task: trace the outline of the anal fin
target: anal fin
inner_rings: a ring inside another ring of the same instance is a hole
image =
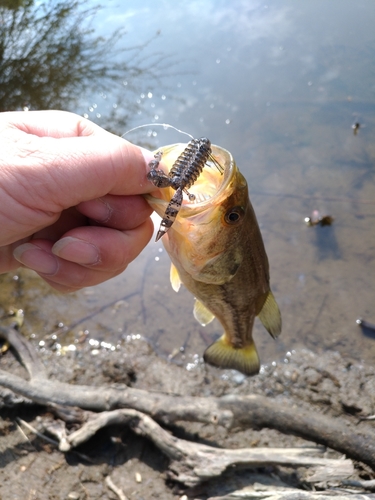
[[[205,326],[211,322],[212,322],[215,317],[213,313],[206,308],[198,299],[195,299],[194,309],[193,313],[196,320],[203,326]]]

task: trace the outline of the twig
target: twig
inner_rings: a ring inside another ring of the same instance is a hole
[[[59,442],[53,439],[46,436],[38,431],[33,427],[25,421],[17,417],[16,420],[18,424],[22,425],[38,437],[47,442],[56,446],[57,447],[59,446]]]
[[[118,496],[120,500],[128,500],[128,498],[122,491],[122,490],[115,485],[110,477],[111,476],[106,476],[105,481],[108,487],[109,488]]]
[[[22,425],[26,428],[31,432],[41,439],[51,444],[52,444],[58,448],[59,446],[59,442],[41,433],[25,421],[17,417],[16,420],[18,424]],[[84,460],[90,463],[92,463],[92,461],[89,457],[74,450],[72,452]]]
[[[20,424],[22,423],[17,421],[18,420],[16,417],[16,423],[15,421],[18,430],[23,438],[25,443],[27,443],[26,442],[30,444],[30,440],[23,430]]]
[[[0,338],[4,338],[13,348],[28,372],[30,379],[47,379],[45,368],[32,345],[18,332],[16,328],[12,327],[5,328],[0,326]]]
[[[343,480],[342,483],[343,485],[360,488],[373,491],[375,490],[375,480]]]

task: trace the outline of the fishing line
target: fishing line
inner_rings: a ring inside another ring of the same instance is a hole
[[[169,124],[163,123],[148,123],[150,124],[145,124],[137,126],[129,130],[122,135],[121,138],[124,138],[124,136],[136,130],[147,127],[161,126],[162,127],[166,130],[169,128],[171,128],[180,133],[186,135],[192,139],[194,138],[192,135]]]

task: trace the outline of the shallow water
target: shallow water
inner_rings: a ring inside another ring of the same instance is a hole
[[[271,285],[283,315],[283,333],[275,343],[257,321],[255,335],[262,363],[283,359],[286,352],[304,346],[316,351],[334,349],[346,356],[371,362],[375,356],[375,338],[363,335],[355,320],[360,316],[375,323],[375,148],[374,144],[375,112],[374,30],[375,6],[370,0],[347,1],[263,2],[237,0],[233,2],[193,1],[176,3],[169,0],[157,2],[132,0],[122,4],[109,0],[94,26],[99,34],[107,35],[118,27],[125,26],[127,34],[121,42],[129,46],[144,43],[160,29],[159,34],[145,50],[144,56],[161,53],[167,65],[158,81],[145,80],[134,100],[138,110],[129,123],[129,128],[148,123],[169,123],[197,137],[205,136],[231,152],[248,182],[250,195],[260,224],[271,266]],[[123,275],[101,285],[66,297],[52,292],[34,274],[23,271],[17,280],[11,275],[1,277],[1,306],[4,311],[11,306],[26,309],[24,330],[41,338],[55,331],[57,323],[76,324],[71,333],[58,335],[62,344],[67,344],[82,331],[88,331],[87,336],[114,345],[123,336],[138,334],[145,336],[160,354],[170,357],[191,369],[208,344],[222,333],[217,321],[203,329],[192,316],[193,299],[187,291],[173,292],[169,284],[169,260],[160,242],[152,242]],[[178,132],[150,126],[130,133],[125,138],[154,147],[189,140]],[[100,115],[115,104],[110,88],[99,88],[97,94],[85,97],[76,111],[100,123]],[[308,228],[303,220],[314,210],[334,216],[333,226]],[[352,124],[360,122],[358,133],[354,134]],[[120,136],[127,130],[115,130]]]

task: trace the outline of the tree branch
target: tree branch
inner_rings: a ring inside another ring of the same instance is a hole
[[[29,381],[0,370],[0,385],[41,404],[56,404],[68,406],[77,406],[83,409],[101,412],[119,408],[130,408],[146,414],[163,424],[170,424],[179,421],[186,421],[216,424],[229,428],[266,428],[276,429],[285,434],[292,434],[336,450],[355,460],[359,460],[375,470],[375,443],[374,434],[368,431],[364,433],[355,426],[337,418],[332,418],[314,413],[258,395],[241,396],[229,395],[222,397],[186,397],[150,392],[125,386],[119,387],[97,387],[72,385],[39,377],[37,373],[40,368],[28,366],[29,373],[33,375]],[[24,363],[33,364],[35,360],[29,354],[28,342],[15,330],[0,328],[0,335],[13,346]]]
[[[233,449],[217,448],[176,438],[165,430],[150,417],[135,410],[127,409],[121,409],[102,413],[93,417],[79,429],[60,439],[60,450],[66,452],[88,440],[101,428],[110,425],[129,425],[135,433],[148,438],[166,455],[170,458],[169,478],[189,486],[194,486],[204,481],[221,475],[224,471],[233,466],[248,467],[277,466],[302,467],[319,466],[319,480],[332,476],[331,469],[335,469],[335,479],[346,479],[352,475],[354,470],[351,460],[335,459],[327,459],[322,456],[325,450],[317,447],[284,449],[270,448],[251,448]],[[315,477],[311,473],[310,478]],[[312,482],[317,482],[314,478]]]

